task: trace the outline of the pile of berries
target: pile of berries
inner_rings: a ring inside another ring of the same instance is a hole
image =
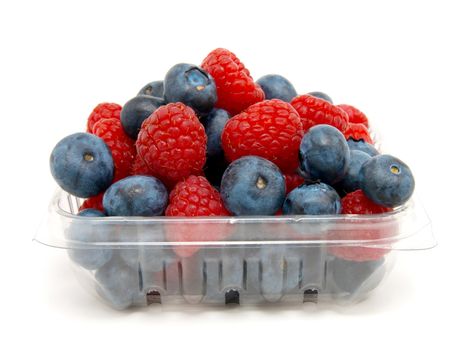
[[[163,81],[155,81],[144,86],[136,96],[121,106],[114,103],[102,103],[95,107],[87,121],[87,131],[65,137],[55,147],[50,158],[50,166],[53,177],[64,190],[75,196],[86,199],[81,208],[86,216],[208,216],[381,214],[402,205],[410,198],[414,190],[414,179],[408,165],[391,155],[381,155],[373,145],[367,116],[351,105],[336,105],[325,93],[315,92],[299,95],[287,79],[279,75],[266,75],[255,82],[249,71],[235,54],[225,49],[215,49],[199,65],[177,64],[168,71]],[[339,247],[332,251],[336,256],[351,260],[379,258]]]

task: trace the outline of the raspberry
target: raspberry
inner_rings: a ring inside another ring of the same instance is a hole
[[[205,177],[192,175],[185,180],[177,184],[171,192],[170,195],[169,204],[166,210],[166,216],[224,216],[229,215],[223,204],[219,193],[208,181]]]
[[[391,211],[391,209],[380,206],[374,203],[368,198],[364,194],[362,190],[358,190],[346,195],[341,201],[343,214],[355,214],[362,215],[381,214]],[[387,248],[359,246],[332,246],[328,247],[328,251],[332,254],[343,259],[355,261],[366,261],[377,260],[381,258],[389,252]],[[329,235],[329,238],[335,240],[370,240],[368,241],[383,239],[392,236],[397,231],[397,227],[388,224],[383,227],[376,226],[374,229],[361,229],[358,231],[347,230],[338,232],[334,232]]]
[[[367,197],[365,195],[362,190],[358,190],[348,194],[341,200],[342,206],[342,214],[358,214],[362,215],[379,214],[385,213],[391,211],[391,209],[379,205],[373,202]]]
[[[342,132],[346,130],[349,119],[346,113],[341,109],[323,99],[308,95],[302,95],[295,98],[290,102],[300,116],[303,126],[304,131],[306,132],[313,126],[320,124],[328,124],[334,126]]]
[[[114,163],[115,170],[114,175],[114,182],[124,178],[130,175],[133,162],[136,152],[134,142],[124,131],[119,119],[109,118],[111,119],[101,119],[95,123],[92,132],[97,136],[104,140],[111,151]]]
[[[229,161],[233,161],[241,157],[248,155],[256,155],[267,159],[273,162],[285,172],[293,172],[298,166],[298,153],[303,132],[301,121],[299,116],[289,103],[274,99],[257,103],[249,107],[243,112],[228,120],[224,128],[222,135],[222,144],[226,157]]]
[[[209,73],[214,79],[216,84],[218,100],[216,106],[226,110],[233,115],[237,114],[253,104],[264,100],[265,94],[259,85],[255,83],[248,70],[233,53],[225,49],[219,48],[211,52],[202,62],[201,67]]]
[[[156,109],[143,123],[136,144],[137,151],[150,170],[152,175],[160,179],[169,187],[186,178],[190,175],[200,175],[206,160],[206,151],[207,137],[203,126],[193,110],[189,107],[181,103],[171,103]]]
[[[219,192],[209,183],[207,179],[201,176],[190,176],[185,180],[178,183],[170,193],[169,204],[166,210],[166,216],[186,216],[190,217],[201,216],[226,216],[230,215],[223,205]],[[229,228],[222,224],[210,223],[188,224],[178,223],[174,226],[168,225],[166,229],[166,237],[168,241],[175,242],[206,241],[217,241],[227,237],[230,232]],[[187,257],[192,255],[199,250],[199,246],[174,246],[174,250],[177,255],[183,257]]]
[[[139,155],[140,154],[136,154],[133,164],[132,163],[131,175],[151,175],[151,171],[144,161]]]
[[[296,188],[304,183],[304,178],[299,175],[295,173],[290,173],[292,174],[284,174],[284,176],[286,184],[286,192],[287,194]]]
[[[120,119],[120,113],[122,109],[120,105],[113,103],[101,103],[96,106],[88,118],[87,125],[87,132],[92,133],[93,128],[95,123],[101,119]]]
[[[102,203],[104,192],[101,193],[95,196],[88,198],[83,202],[79,208],[79,212],[80,211],[87,209],[95,209],[104,212],[103,203]]]
[[[350,139],[350,138],[356,141],[362,140],[366,142],[366,143],[373,144],[373,141],[370,135],[370,133],[366,126],[363,124],[350,122],[345,132],[344,133],[346,140]]]
[[[350,105],[342,104],[336,106],[340,108],[343,110],[347,113],[349,120],[349,122],[353,123],[364,124],[368,129],[369,125],[368,119],[365,114],[356,108]]]

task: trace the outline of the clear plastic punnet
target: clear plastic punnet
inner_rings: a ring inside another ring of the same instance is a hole
[[[34,239],[45,245],[66,250],[80,281],[105,302],[117,309],[154,304],[205,304],[217,305],[234,304],[319,303],[323,301],[345,303],[360,301],[383,282],[394,264],[396,251],[429,249],[435,246],[430,220],[415,196],[406,205],[388,213],[377,215],[299,216],[175,218],[171,217],[82,217],[76,215],[82,201],[59,189],[51,201],[47,218]]]

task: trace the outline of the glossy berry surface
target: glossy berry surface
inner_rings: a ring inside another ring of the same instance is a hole
[[[227,110],[232,115],[236,115],[251,105],[264,100],[265,96],[263,91],[259,85],[255,83],[248,70],[235,54],[223,48],[219,48],[212,51],[202,62],[201,67],[209,73],[214,78],[216,85],[218,98],[216,107]]]
[[[154,81],[147,84],[139,91],[137,95],[144,95],[156,97],[161,98],[163,99],[164,91],[164,82],[161,80],[157,80],[159,81]]]
[[[222,133],[226,124],[230,117],[229,113],[222,109],[214,108],[208,115],[202,119],[202,123],[205,129],[206,134],[207,138],[207,150],[206,150],[208,158],[215,157],[223,157],[224,153],[223,151],[221,139]]]
[[[349,118],[349,122],[354,123],[362,124],[366,126],[368,129],[369,125],[369,124],[367,116],[362,112],[356,108],[350,105],[345,104],[341,104],[336,106],[340,108],[346,112]]]
[[[154,177],[146,176],[130,176],[113,184],[105,193],[103,199],[103,204],[105,211],[108,216],[157,216],[163,214],[166,208],[168,201],[168,194],[166,189],[162,182]]]
[[[101,138],[106,143],[112,154],[114,165],[114,175],[113,182],[117,181],[129,175],[130,175],[132,166],[136,153],[134,142],[125,132],[122,127],[119,119],[102,119],[94,124],[93,130],[93,134]]]
[[[415,182],[413,175],[409,167],[398,158],[388,155],[380,155],[372,158],[363,165],[361,171],[361,187],[365,194],[374,202],[382,206],[393,208],[401,205],[408,201],[414,192]]]
[[[355,141],[360,141],[362,140],[366,142],[366,143],[373,144],[373,142],[372,138],[368,129],[364,124],[360,124],[349,122],[346,130],[344,133],[344,135],[347,140],[351,139]]]
[[[149,118],[144,121],[136,143],[137,151],[148,167],[151,171],[152,175],[163,181],[167,186],[172,187],[178,182],[184,179],[190,175],[200,175],[206,161],[206,151],[207,137],[203,126],[194,112],[191,108],[181,103],[171,103],[157,109]]]
[[[287,194],[291,192],[291,191],[304,183],[304,178],[298,174],[296,173],[293,173],[289,174],[284,174],[284,176],[286,184],[286,192]]]
[[[89,116],[87,122],[87,132],[91,133],[95,123],[101,119],[119,119],[122,108],[119,104],[113,103],[99,103],[93,110]]]
[[[123,127],[127,135],[133,139],[137,139],[138,134],[141,128],[142,123],[153,113],[156,109],[165,104],[164,100],[160,98],[151,96],[144,95],[140,95],[133,98],[128,101],[123,107],[120,118]]]
[[[323,183],[318,183],[314,184],[302,185],[290,192],[287,196],[283,205],[282,210],[284,215],[333,215],[340,214],[341,210],[341,204],[339,195],[332,187]]]
[[[170,193],[169,204],[166,210],[166,216],[187,216],[191,217],[196,216],[228,216],[229,212],[225,208],[222,202],[219,192],[209,183],[207,179],[201,176],[190,176],[185,180],[178,183]]]
[[[291,82],[283,76],[275,74],[271,74],[261,77],[255,82],[261,87],[265,94],[265,99],[269,100],[274,99],[278,99],[286,102],[290,102],[293,98],[297,96],[297,92]]]
[[[356,190],[356,191],[349,193],[341,199],[343,209],[341,213],[346,214],[370,215],[377,214],[381,214],[392,211],[391,209],[377,204],[372,201],[366,196],[362,190]]]
[[[348,116],[343,110],[323,99],[308,95],[302,95],[294,98],[291,103],[300,116],[303,126],[305,132],[315,125],[324,124],[334,126],[342,132],[345,132],[348,122]]]
[[[202,114],[207,113],[212,109],[217,101],[217,96],[216,85],[211,75],[201,68],[191,64],[181,63],[171,68],[166,75],[164,82],[164,98],[168,103],[173,102],[180,102],[192,108],[197,112]]]
[[[263,158],[254,156],[248,156],[238,159],[229,165],[223,176],[221,184],[221,194],[224,204],[231,214],[236,215],[274,215],[281,207],[285,197],[285,181],[278,167],[271,162]]]
[[[343,179],[348,170],[350,158],[350,152],[346,140],[339,130],[329,125],[318,125],[310,129],[303,137],[300,147],[300,153],[301,169],[309,180],[316,181],[321,181],[331,185],[336,183]]]
[[[301,121],[299,116],[289,103],[277,100],[268,100],[257,103],[249,107],[243,112],[233,117],[226,124],[222,136],[222,144],[227,160],[232,161],[247,155],[255,155],[268,159],[277,165],[282,171],[289,172],[295,171],[298,166],[298,152],[303,132]]]
[[[348,170],[343,180],[336,184],[336,187],[343,191],[345,193],[349,193],[355,191],[361,187],[361,175],[360,171],[364,163],[371,158],[367,153],[358,150],[350,151],[350,158]]]
[[[308,95],[310,95],[325,100],[330,103],[333,104],[333,101],[331,97],[325,93],[323,92],[318,91],[314,91],[307,94]]]
[[[372,157],[378,155],[379,153],[378,151],[373,145],[366,142],[362,140],[358,141],[356,141],[352,139],[348,139],[347,142],[348,145],[350,150],[357,150],[362,151],[366,153]]]
[[[52,175],[61,188],[75,196],[83,198],[91,197],[98,194],[103,191],[111,184],[114,173],[114,165],[111,152],[103,140],[96,136],[88,133],[78,133],[67,136],[56,145],[51,154],[50,159],[50,167]]]

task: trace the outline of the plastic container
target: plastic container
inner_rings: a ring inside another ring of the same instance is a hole
[[[93,218],[76,216],[81,200],[59,190],[52,199],[48,217],[34,239],[48,246],[66,249],[69,259],[83,284],[114,308],[123,309],[132,306],[142,306],[154,303],[171,304],[175,303],[206,304],[255,304],[319,302],[323,301],[342,302],[353,302],[361,300],[384,280],[393,265],[396,251],[426,249],[434,246],[430,220],[416,199],[390,213],[368,216],[349,215],[325,216],[229,217],[222,218],[114,217]],[[351,254],[353,261],[342,259],[342,253]],[[77,241],[74,237],[77,231],[80,237],[87,237],[86,241]],[[357,262],[369,256],[374,260]],[[224,239],[213,240],[213,233]]]

